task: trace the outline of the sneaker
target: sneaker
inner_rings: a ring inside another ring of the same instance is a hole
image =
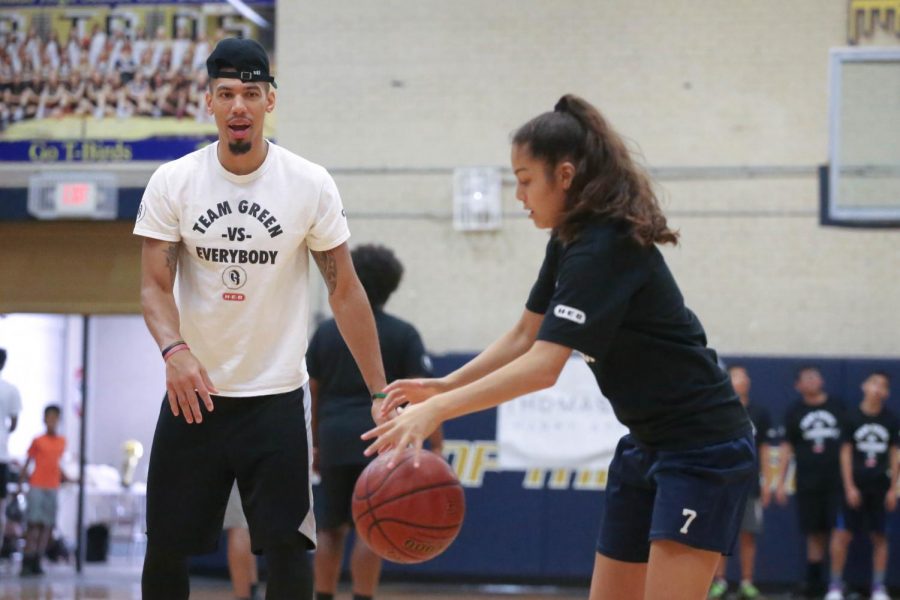
[[[741,583],[739,590],[740,597],[745,600],[756,600],[762,597],[760,592],[757,587],[750,582],[746,581]]]
[[[23,557],[21,565],[21,569],[19,573],[20,577],[27,577],[34,576],[38,575],[34,567],[34,560],[30,557]]]
[[[712,584],[709,591],[707,598],[710,599],[719,599],[724,598],[728,590],[728,584],[726,580],[722,579],[716,579]]]
[[[884,586],[873,587],[870,597],[870,600],[891,600]]]
[[[844,596],[842,588],[838,586],[833,585],[829,587],[829,589],[824,600],[844,600]]]

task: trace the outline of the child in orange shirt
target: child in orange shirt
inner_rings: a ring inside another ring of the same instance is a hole
[[[44,573],[39,561],[46,548],[49,538],[56,523],[58,487],[66,479],[60,468],[60,460],[64,452],[66,443],[65,438],[56,433],[61,411],[57,405],[48,405],[44,411],[44,422],[47,428],[46,433],[34,439],[28,451],[28,459],[21,473],[19,481],[20,488],[26,476],[30,465],[33,461],[34,469],[30,477],[27,498],[26,520],[27,524],[26,543],[20,576],[40,575]]]

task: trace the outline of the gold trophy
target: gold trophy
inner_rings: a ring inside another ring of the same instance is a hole
[[[131,439],[125,441],[123,445],[124,459],[121,470],[121,478],[122,486],[126,488],[130,487],[133,482],[136,469],[144,450],[142,444],[137,440]]]

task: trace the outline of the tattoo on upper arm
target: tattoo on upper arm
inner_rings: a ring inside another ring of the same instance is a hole
[[[310,251],[325,281],[330,296],[336,290],[337,279],[337,264],[333,252],[329,250],[324,252]]]
[[[175,278],[177,268],[179,248],[179,243],[170,243],[165,246],[166,265],[173,279]]]

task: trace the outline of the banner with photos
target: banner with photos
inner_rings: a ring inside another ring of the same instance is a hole
[[[574,356],[566,364],[556,384],[550,388],[522,396],[499,406],[497,420],[498,463],[501,468],[509,470],[539,468],[584,468],[607,469],[619,440],[628,430],[618,422],[608,401],[600,392],[593,374],[580,356]]]
[[[274,64],[274,26],[275,0],[207,1],[187,0],[149,1],[34,0],[30,1],[0,0],[0,161],[19,161],[39,164],[120,161],[163,161],[177,158],[216,139],[216,127],[206,109],[205,96],[208,85],[205,60],[219,39],[234,36],[257,39],[266,47]],[[266,136],[271,136],[274,119],[266,118]]]

